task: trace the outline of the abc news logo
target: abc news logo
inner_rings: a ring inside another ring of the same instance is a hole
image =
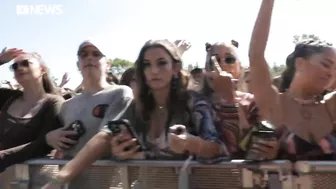
[[[64,13],[63,10],[63,6],[58,4],[47,5],[43,5],[41,4],[39,5],[17,5],[16,7],[16,11],[17,15],[35,15],[39,16],[48,15],[60,15]]]

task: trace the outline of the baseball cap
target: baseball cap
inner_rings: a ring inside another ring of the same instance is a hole
[[[105,55],[106,51],[105,53],[102,49],[102,45],[98,45],[100,44],[96,41],[90,40],[86,40],[82,42],[79,46],[77,53],[78,56],[80,53],[85,47],[92,46],[96,48],[104,55]]]

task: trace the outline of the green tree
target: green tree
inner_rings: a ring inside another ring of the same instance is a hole
[[[115,59],[111,60],[113,59],[109,59],[109,63],[110,63],[112,67],[121,67],[125,69],[133,66],[135,64],[132,62],[124,59],[116,58]]]
[[[134,64],[134,63],[130,61],[124,59],[116,58],[114,59],[109,59],[108,62],[109,62],[111,67],[110,66],[110,71],[114,74],[118,76],[122,75],[125,70],[135,65]]]
[[[296,44],[297,44],[302,41],[310,39],[316,40],[320,40],[321,39],[317,36],[313,34],[303,34],[301,35],[297,35],[293,36],[293,43]]]

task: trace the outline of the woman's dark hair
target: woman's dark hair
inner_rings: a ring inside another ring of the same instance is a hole
[[[131,81],[135,78],[135,69],[133,66],[132,68],[128,68],[122,75],[120,81],[120,83],[118,84],[123,85],[130,86]]]
[[[150,88],[146,83],[146,79],[144,73],[145,66],[144,61],[144,56],[147,50],[154,48],[161,48],[167,52],[171,57],[173,61],[174,66],[182,67],[182,61],[177,49],[176,45],[167,40],[151,40],[146,42],[140,51],[139,55],[136,61],[136,65],[135,70],[136,77],[138,90],[138,96],[134,99],[136,99],[136,108],[143,121],[147,121],[150,119],[150,115],[156,106],[154,98]],[[167,104],[170,116],[173,111],[175,114],[179,115],[178,113],[185,110],[186,106],[186,102],[189,97],[183,84],[182,78],[182,74],[180,73],[175,76],[177,77],[172,77],[171,82],[171,86],[169,103]]]
[[[32,58],[36,59],[44,69],[45,73],[42,76],[42,84],[44,89],[46,93],[52,94],[56,94],[59,95],[59,93],[55,85],[54,86],[54,81],[52,80],[50,76],[48,67],[47,67],[45,62],[39,54],[35,52],[31,53],[26,53],[25,55]]]
[[[203,73],[203,70],[200,68],[194,68],[194,69],[190,71],[190,74],[193,76],[197,74]]]
[[[286,60],[286,67],[285,71],[281,74],[282,80],[279,89],[280,92],[285,92],[290,86],[294,77],[296,71],[295,66],[295,62],[296,58],[308,58],[314,54],[324,52],[333,48],[331,44],[324,41],[309,39],[310,40],[306,40],[299,43],[295,46],[294,52],[289,55]]]
[[[112,72],[108,72],[106,75],[106,81],[110,84],[114,84],[112,83],[116,84],[119,84],[119,80],[118,79]]]

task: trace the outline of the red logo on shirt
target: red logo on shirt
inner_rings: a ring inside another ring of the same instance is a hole
[[[104,118],[105,113],[108,107],[108,105],[106,104],[100,104],[96,106],[92,111],[92,115],[95,117],[100,118]]]

